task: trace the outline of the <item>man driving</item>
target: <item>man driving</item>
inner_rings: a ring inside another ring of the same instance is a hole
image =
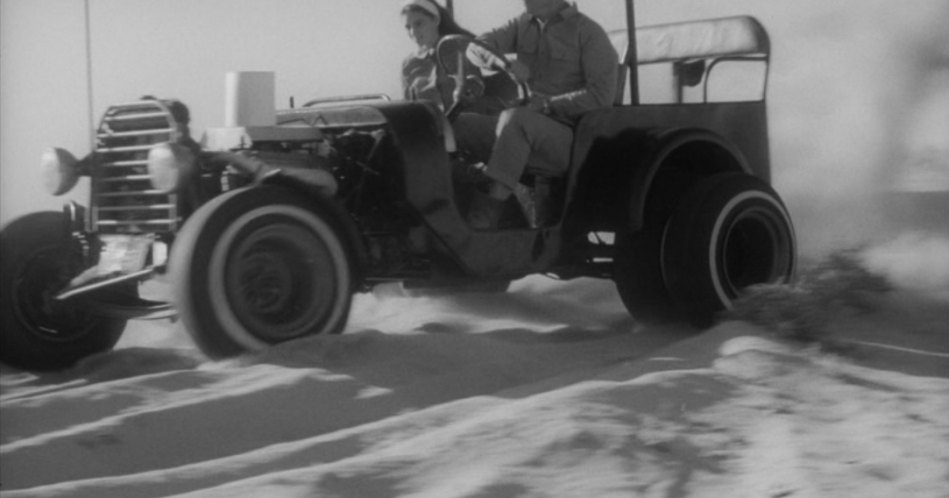
[[[617,83],[618,57],[604,29],[565,0],[524,0],[526,12],[478,39],[498,52],[517,55],[510,68],[515,77],[528,84],[532,91],[531,100],[524,106],[505,110],[496,120],[485,117],[457,120],[456,132],[464,142],[491,149],[484,171],[492,181],[485,192],[477,192],[468,211],[468,224],[476,229],[487,230],[496,228],[505,202],[514,193],[531,225],[544,224],[537,217],[532,191],[519,181],[526,171],[540,178],[557,178],[567,174],[573,139],[573,127],[583,113],[612,105]]]

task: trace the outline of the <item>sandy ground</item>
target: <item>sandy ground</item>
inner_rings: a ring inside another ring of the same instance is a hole
[[[291,497],[706,497],[792,498],[813,497],[949,497],[949,238],[911,232],[862,251],[865,265],[889,278],[896,290],[874,298],[869,309],[840,309],[826,326],[833,350],[784,341],[770,329],[731,320],[701,334],[684,328],[644,328],[626,313],[610,282],[583,280],[562,283],[536,276],[515,282],[508,294],[407,297],[390,288],[357,297],[346,334],[301,340],[258,354],[222,362],[206,361],[179,325],[167,322],[133,323],[115,351],[89,359],[68,372],[38,376],[0,366],[0,496],[127,498],[152,496]],[[892,171],[907,135],[946,143],[940,106],[918,101],[923,81],[943,81],[945,70],[945,1],[916,1],[910,9],[888,1],[810,2],[734,2],[769,25],[775,44],[775,76],[769,100],[776,180],[795,214],[801,245],[811,250],[878,230],[868,206],[847,200],[848,210],[830,202],[884,180],[866,172]],[[689,16],[722,15],[720,5],[699,0],[668,3]],[[945,228],[945,212],[937,212],[934,223]]]
[[[300,340],[262,353],[221,362],[206,361],[176,324],[147,322],[134,325],[115,351],[84,362],[69,372],[39,376],[4,368],[0,380],[0,476],[3,496],[135,497],[144,496],[512,497],[516,496],[775,497],[946,497],[949,486],[949,273],[949,240],[911,234],[861,253],[866,264],[894,281],[897,290],[877,297],[872,310],[842,310],[829,324],[839,352],[784,341],[768,330],[733,320],[700,334],[686,329],[641,327],[627,315],[609,282],[584,280],[562,283],[536,276],[515,282],[508,294],[406,297],[388,288],[358,296],[346,334]]]

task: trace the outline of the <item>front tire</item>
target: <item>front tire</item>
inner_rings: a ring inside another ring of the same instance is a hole
[[[341,332],[347,321],[354,288],[352,264],[349,257],[350,252],[341,238],[339,223],[322,204],[286,188],[275,186],[263,186],[236,190],[218,197],[201,207],[187,222],[175,241],[169,261],[178,312],[188,331],[205,354],[213,358],[230,357],[246,351],[257,351],[272,345],[313,334]]]
[[[128,321],[121,319],[98,316],[86,306],[55,301],[52,297],[83,269],[80,255],[71,250],[68,237],[64,233],[65,215],[55,212],[41,212],[30,214],[13,221],[0,232],[0,349],[0,361],[16,367],[31,370],[57,370],[69,367],[79,360],[91,355],[111,350],[121,337]]]
[[[670,293],[694,323],[701,326],[709,325],[715,312],[731,308],[744,289],[756,284],[788,282],[794,275],[796,264],[796,244],[793,226],[786,208],[776,192],[765,182],[748,174],[736,173],[721,173],[703,180],[684,199],[668,224],[663,238],[662,261],[663,278]]]

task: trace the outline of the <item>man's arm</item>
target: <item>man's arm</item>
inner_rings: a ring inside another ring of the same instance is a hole
[[[514,18],[502,26],[486,33],[478,37],[478,39],[498,52],[503,54],[516,52],[516,46],[518,26],[518,18]]]
[[[504,55],[518,52],[517,51],[518,30],[520,29],[521,16],[511,20],[502,26],[477,37],[477,39],[500,54]],[[530,72],[526,65],[515,59],[514,60],[504,59],[504,68],[510,71],[519,82],[527,82],[530,76]],[[494,57],[483,54],[479,56],[481,60],[488,60]]]
[[[550,115],[574,119],[586,111],[612,106],[617,88],[618,57],[605,31],[598,24],[588,22],[581,33],[581,64],[586,84],[583,89],[550,97],[548,105]]]

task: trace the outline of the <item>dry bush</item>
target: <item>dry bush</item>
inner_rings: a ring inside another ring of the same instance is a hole
[[[893,288],[883,276],[872,272],[860,263],[856,249],[833,253],[824,261],[802,272],[794,283],[778,285],[774,284],[753,286],[735,303],[734,308],[725,313],[726,318],[744,320],[774,331],[783,337],[800,341],[827,343],[831,340],[827,326],[834,316],[844,312],[868,313],[878,306],[880,296]]]

